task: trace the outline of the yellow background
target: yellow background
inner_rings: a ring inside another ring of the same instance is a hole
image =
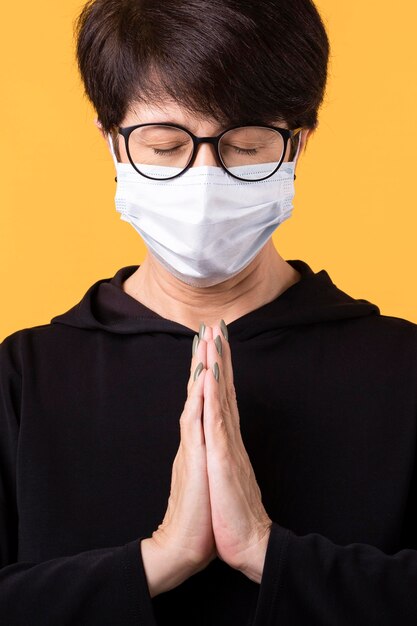
[[[353,296],[376,302],[383,314],[401,317],[417,322],[416,245],[417,210],[415,197],[417,128],[416,33],[417,6],[414,0],[403,0],[397,8],[390,0],[320,0],[316,3],[326,23],[332,47],[329,83],[317,133],[311,140],[298,168],[294,214],[274,233],[274,243],[284,259],[303,259],[316,271],[325,268],[337,286]],[[73,22],[84,2],[72,0],[27,0],[23,3],[9,3],[2,10],[0,46],[2,66],[1,121],[1,158],[0,263],[1,280],[0,339],[21,328],[44,324],[79,301],[92,282],[111,276],[122,266],[142,263],[146,249],[133,227],[121,220],[114,206],[114,167],[110,155],[93,122],[94,114],[83,94],[74,59]]]

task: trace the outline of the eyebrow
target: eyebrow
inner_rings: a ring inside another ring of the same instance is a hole
[[[166,124],[177,124],[186,128],[187,128],[193,132],[192,125],[187,122],[183,123],[177,120],[166,120],[157,123]],[[217,126],[215,130],[214,131],[215,133],[219,132],[218,133],[222,132],[226,127]]]

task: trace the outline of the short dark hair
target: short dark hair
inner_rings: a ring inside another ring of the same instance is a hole
[[[107,133],[120,125],[132,102],[161,103],[169,97],[190,112],[213,118],[225,127],[253,121],[263,122],[284,121],[292,128],[300,127],[313,128],[317,125],[318,111],[324,97],[329,54],[329,42],[323,22],[312,0],[89,0],[75,21],[76,51],[78,65],[87,95],[96,110],[99,122]]]

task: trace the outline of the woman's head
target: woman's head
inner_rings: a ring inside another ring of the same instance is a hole
[[[77,44],[77,58],[86,93],[96,110],[99,122],[106,133],[123,124],[133,105],[149,105],[170,102],[178,104],[185,112],[213,120],[223,127],[249,123],[254,120],[284,125],[288,128],[315,128],[326,85],[329,50],[329,43],[323,23],[313,3],[309,0],[89,0],[76,22]]]
[[[124,220],[130,222],[142,237],[158,263],[183,282],[196,287],[210,287],[234,277],[250,266],[267,244],[275,228],[291,215],[297,150],[302,152],[308,133],[315,128],[326,85],[329,44],[323,24],[312,0],[88,0],[77,21],[77,57],[86,92],[96,110],[103,135],[112,134],[117,175],[116,207]],[[169,123],[184,126],[185,134],[172,140],[171,131],[160,125]],[[261,137],[261,125],[285,127],[286,133],[273,128]],[[206,167],[219,165],[214,154],[224,134],[227,138],[218,150],[222,167]],[[257,130],[244,128],[230,136],[226,130],[257,125]],[[124,127],[128,152],[117,127]],[[176,161],[156,161],[170,154]],[[232,170],[235,177],[241,174],[246,183],[227,174]],[[149,138],[149,123],[157,127]],[[169,173],[168,181],[158,180]],[[190,142],[199,149],[193,152]],[[132,166],[127,166],[127,153]]]

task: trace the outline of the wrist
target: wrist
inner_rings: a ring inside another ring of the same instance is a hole
[[[140,546],[143,564],[149,591],[151,598],[167,591],[179,585],[187,579],[192,573],[189,565],[184,562],[179,555],[164,547],[159,544],[152,537],[141,540]]]
[[[267,531],[258,543],[252,547],[247,551],[244,565],[238,569],[251,580],[259,584],[261,584],[267,549],[271,531],[271,527],[269,527]]]

